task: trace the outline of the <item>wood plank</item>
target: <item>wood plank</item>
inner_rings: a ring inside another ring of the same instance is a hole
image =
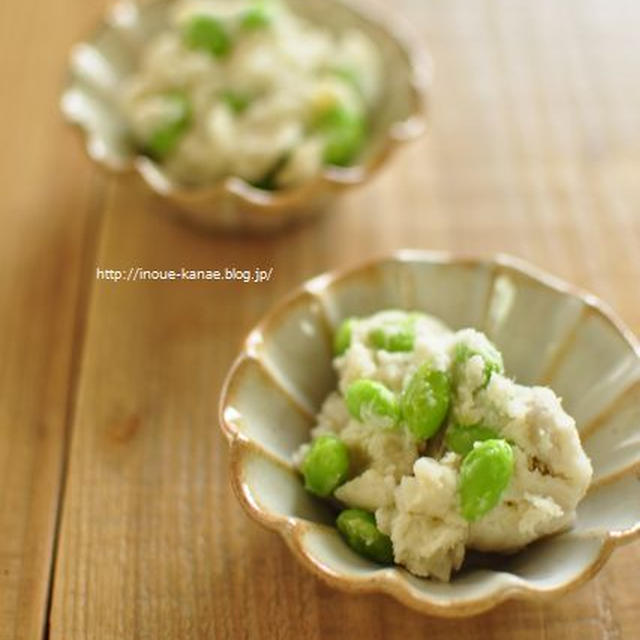
[[[635,179],[640,168],[640,97],[629,79],[640,77],[640,59],[633,45],[640,10],[635,4],[597,0],[559,4],[550,0],[539,2],[433,3],[405,0],[400,4],[431,44],[438,70],[431,132],[367,187],[344,198],[333,214],[316,223],[267,238],[205,236],[165,216],[165,206],[132,180],[122,181],[107,204],[97,260],[98,267],[196,268],[274,266],[274,280],[267,284],[95,282],[90,308],[86,346],[83,356],[56,573],[50,631],[51,639],[168,638],[450,638],[633,638],[639,631],[636,603],[640,594],[636,578],[640,549],[637,543],[617,552],[598,578],[565,597],[545,605],[512,601],[474,620],[446,621],[423,617],[382,596],[349,597],[326,587],[300,567],[280,539],[245,518],[228,486],[226,445],[217,428],[216,405],[221,382],[244,334],[276,298],[310,275],[403,246],[479,252],[510,251],[600,294],[633,326],[640,328],[638,300],[640,219],[636,215],[640,194]]]
[[[64,462],[66,424],[69,411],[70,387],[82,326],[83,297],[87,278],[86,260],[90,260],[104,181],[86,161],[76,140],[69,134],[57,110],[62,71],[70,42],[90,11],[81,9],[77,2],[50,3],[37,0],[27,3],[7,2],[0,4],[0,92],[2,99],[0,160],[2,223],[0,239],[0,445],[0,640],[40,638],[45,624],[54,539]]]

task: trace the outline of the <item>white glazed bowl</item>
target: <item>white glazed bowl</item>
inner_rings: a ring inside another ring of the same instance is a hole
[[[295,188],[272,192],[257,189],[237,177],[229,177],[211,185],[188,189],[176,183],[154,162],[138,153],[132,143],[118,105],[119,88],[123,79],[135,71],[144,45],[166,26],[171,0],[120,0],[110,10],[102,23],[87,40],[74,46],[71,53],[69,75],[61,100],[61,109],[66,119],[79,127],[89,156],[104,167],[119,172],[136,171],[151,190],[174,203],[178,211],[201,226],[222,229],[261,231],[277,229],[293,221],[307,218],[325,210],[343,189],[364,183],[389,159],[397,147],[420,136],[425,128],[426,100],[431,81],[431,64],[427,52],[415,40],[400,17],[362,0],[286,0],[296,13],[335,32],[350,27],[358,28],[375,42],[382,59],[384,78],[381,102],[374,113],[370,136],[360,165],[346,168],[327,167],[315,178]]]
[[[616,546],[640,535],[640,347],[635,337],[600,300],[510,257],[498,256],[488,261],[419,251],[403,251],[349,271],[322,275],[306,283],[267,315],[250,334],[226,381],[220,404],[221,426],[231,446],[231,480],[237,496],[251,517],[280,533],[300,560],[326,582],[346,590],[387,592],[409,606],[426,613],[445,616],[467,616],[483,611],[512,596],[534,599],[554,597],[594,576]],[[292,454],[307,438],[320,404],[336,382],[331,366],[331,333],[344,317],[366,315],[386,308],[414,309],[434,314],[454,328],[475,327],[487,333],[504,355],[506,370],[522,383],[550,385],[563,399],[564,408],[575,417],[585,449],[595,468],[592,485],[578,509],[577,520],[572,530],[536,542],[520,552],[483,567],[466,567],[447,584],[414,577],[400,567],[383,568],[356,555],[343,543],[333,525],[333,516],[325,504],[306,493],[292,462]]]

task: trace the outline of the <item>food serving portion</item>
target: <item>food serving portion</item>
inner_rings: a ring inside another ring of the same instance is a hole
[[[338,388],[325,399],[309,442],[301,446],[295,457],[308,491],[341,507],[335,524],[349,546],[365,557],[381,563],[402,565],[415,575],[446,581],[461,567],[467,550],[513,552],[541,537],[569,528],[592,478],[592,465],[582,448],[574,420],[563,410],[560,399],[549,388],[521,386],[506,375],[500,353],[484,334],[469,328],[454,332],[437,319],[419,312],[382,311],[369,317],[346,319],[336,333],[334,366],[338,375]]]
[[[295,15],[284,3],[277,1],[184,0],[172,9],[168,27],[145,45],[138,70],[123,82],[119,103],[138,151],[154,159],[175,182],[192,187],[210,184],[227,176],[236,176],[259,188],[270,190],[294,187],[317,175],[327,165],[344,167],[356,164],[366,143],[371,117],[381,94],[381,63],[375,46],[365,34],[352,27],[337,33]]]

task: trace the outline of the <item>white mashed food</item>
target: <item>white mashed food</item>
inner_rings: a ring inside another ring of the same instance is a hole
[[[232,175],[265,189],[285,188],[298,185],[318,174],[324,164],[349,165],[355,162],[363,145],[370,116],[379,99],[381,83],[380,57],[374,45],[364,33],[350,28],[336,33],[298,17],[279,0],[186,0],[176,4],[166,28],[144,47],[137,71],[125,81],[121,93],[121,107],[136,145],[161,165],[179,183],[199,186]]]
[[[302,446],[297,456],[300,465],[311,445],[318,437],[333,433],[348,447],[349,469],[346,480],[336,488],[332,495],[346,507],[374,512],[377,529],[391,538],[394,561],[417,575],[447,581],[464,560],[466,549],[502,552],[513,552],[540,537],[568,528],[574,519],[576,507],[588,488],[592,474],[591,465],[581,446],[574,420],[563,410],[560,399],[549,388],[520,386],[503,373],[501,356],[483,334],[470,329],[454,332],[430,316],[387,310],[350,323],[348,344],[333,362],[339,377],[338,390],[328,396],[317,418],[310,443]],[[346,400],[351,383],[365,379],[381,383],[400,399],[412,375],[425,363],[446,374],[451,381],[448,410],[437,431],[428,440],[416,438],[401,411],[395,426],[386,427],[364,415],[355,418]],[[466,455],[480,444],[471,442],[467,451],[451,451],[447,432],[455,426],[464,428],[480,424],[491,429],[493,439],[508,443],[512,451],[512,471],[506,487],[496,497],[495,503],[479,517],[466,520],[461,509],[460,470]]]

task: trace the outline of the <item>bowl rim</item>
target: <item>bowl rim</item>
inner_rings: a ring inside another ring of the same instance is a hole
[[[640,341],[615,311],[599,297],[582,288],[553,275],[522,259],[506,253],[479,254],[413,249],[401,249],[348,266],[330,270],[303,282],[272,306],[248,333],[223,382],[218,408],[219,425],[230,448],[230,483],[239,502],[249,516],[267,528],[280,534],[297,559],[318,578],[339,590],[352,593],[385,593],[412,609],[424,614],[450,618],[459,618],[480,614],[512,598],[535,602],[547,601],[582,585],[598,573],[616,547],[640,538],[640,520],[627,529],[602,531],[582,538],[600,540],[601,544],[598,554],[579,574],[552,588],[535,587],[523,580],[499,587],[489,595],[462,601],[437,602],[411,585],[402,575],[411,575],[404,569],[397,566],[382,568],[366,576],[346,576],[331,569],[315,558],[305,547],[303,538],[310,530],[327,526],[269,512],[254,500],[245,481],[243,472],[245,456],[259,454],[282,466],[282,462],[238,431],[225,416],[230,390],[238,368],[248,359],[256,359],[256,344],[261,342],[264,329],[301,298],[310,295],[316,297],[318,292],[354,274],[387,263],[424,262],[437,265],[465,265],[475,267],[485,266],[497,271],[502,270],[525,277],[552,290],[581,300],[585,310],[599,314],[615,328],[640,360]],[[623,474],[640,472],[640,462],[623,469]],[[613,481],[619,476],[615,474],[607,477],[602,485]]]
[[[75,89],[74,75],[69,64],[59,104],[64,119],[80,134],[86,154],[98,165],[111,173],[137,174],[150,189],[158,195],[187,206],[231,196],[258,214],[271,215],[277,210],[301,207],[318,192],[338,191],[367,182],[401,146],[420,137],[426,129],[428,113],[428,100],[433,80],[433,62],[428,50],[420,40],[409,22],[402,14],[375,0],[326,0],[342,6],[387,34],[403,51],[409,71],[408,85],[410,90],[411,112],[405,119],[392,122],[385,133],[380,147],[365,163],[348,167],[326,166],[314,177],[294,187],[280,191],[266,191],[255,187],[237,176],[226,176],[215,182],[198,187],[186,187],[172,181],[160,166],[147,157],[135,152],[122,163],[114,164],[97,155],[91,148],[91,133],[85,125],[74,118],[65,106],[65,102]],[[124,5],[144,6],[158,4],[167,4],[171,0],[116,0],[107,10],[100,21],[84,38],[73,45],[69,57],[70,62],[77,47],[88,45],[108,30],[116,28],[113,22],[117,7]]]

